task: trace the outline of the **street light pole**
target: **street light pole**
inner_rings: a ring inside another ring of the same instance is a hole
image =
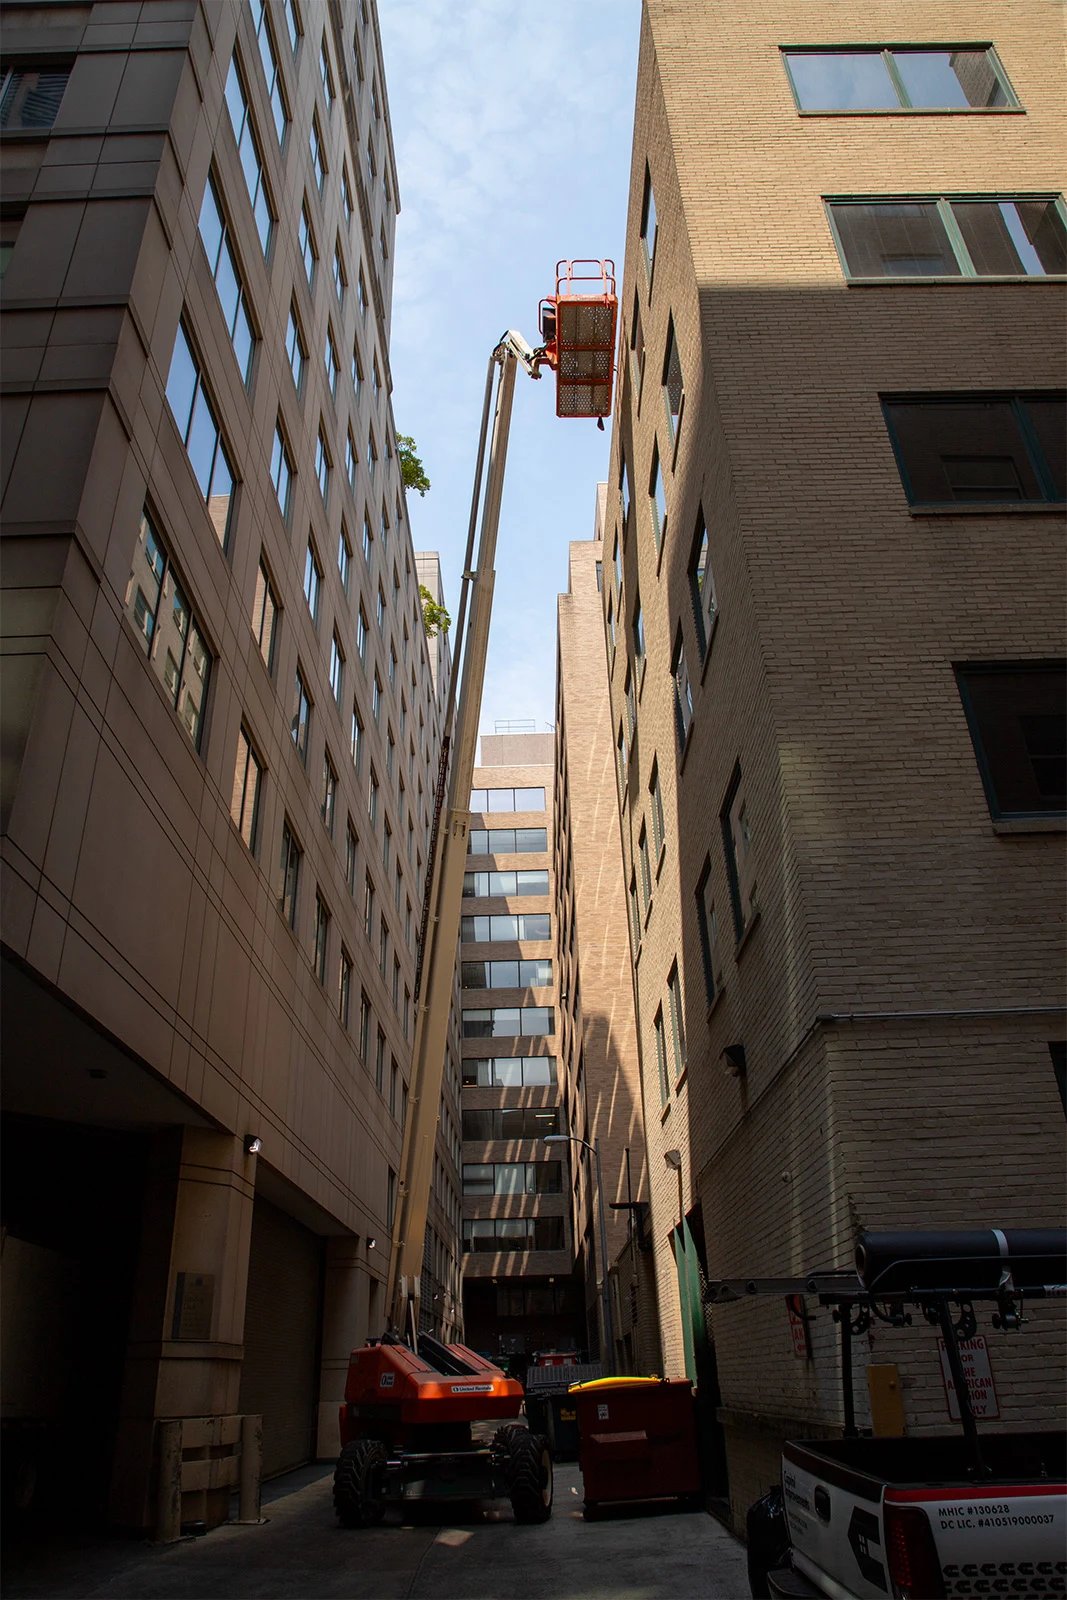
[[[608,1270],[606,1215],[603,1188],[599,1135],[592,1144],[576,1135],[548,1134],[543,1136],[544,1143],[568,1142],[576,1143],[593,1153],[596,1171],[600,1239],[602,1312],[604,1332],[606,1345],[605,1364],[612,1364],[614,1356],[614,1332]]]

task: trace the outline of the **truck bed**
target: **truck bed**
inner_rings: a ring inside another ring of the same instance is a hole
[[[806,1456],[816,1474],[826,1472],[826,1462],[833,1462],[841,1470],[870,1480],[880,1496],[883,1486],[923,1488],[973,1485],[965,1439],[959,1434],[894,1438],[860,1438],[786,1444],[784,1457],[799,1464]],[[1015,1432],[980,1433],[982,1456],[990,1472],[988,1483],[1010,1483],[1064,1482],[1067,1478],[1067,1432]]]

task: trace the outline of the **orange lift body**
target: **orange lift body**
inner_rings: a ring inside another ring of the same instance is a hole
[[[556,412],[559,417],[605,417],[611,414],[618,306],[614,262],[607,260],[563,260],[556,264],[556,294],[540,302],[540,324],[544,345],[544,360],[557,372]]]
[[[437,1346],[436,1341],[430,1346],[435,1352],[447,1349],[447,1358],[437,1367],[402,1343],[377,1343],[353,1350],[339,1420],[342,1446],[369,1429],[392,1445],[399,1445],[412,1428],[421,1425],[448,1425],[519,1416],[524,1396],[523,1387],[481,1356],[462,1345]]]

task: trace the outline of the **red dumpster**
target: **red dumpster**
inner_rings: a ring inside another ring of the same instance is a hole
[[[571,1386],[570,1393],[575,1397],[579,1435],[579,1462],[583,1478],[585,1515],[592,1518],[603,1503],[680,1497],[690,1500],[699,1500],[701,1485],[697,1450],[694,1396],[689,1379],[607,1378]]]

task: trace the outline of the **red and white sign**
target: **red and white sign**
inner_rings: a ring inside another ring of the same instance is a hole
[[[1001,1416],[985,1337],[978,1335],[959,1344],[960,1358],[967,1384],[971,1408],[976,1419],[996,1419]],[[960,1410],[944,1341],[939,1338],[938,1343],[943,1378],[950,1419],[960,1421]]]
[[[795,1356],[802,1359],[809,1359],[812,1353],[808,1328],[805,1301],[802,1295],[786,1295],[786,1305]]]

